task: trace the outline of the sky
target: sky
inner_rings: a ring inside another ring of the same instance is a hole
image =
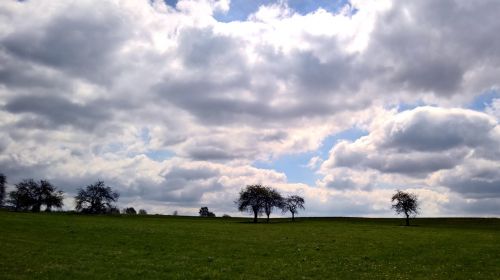
[[[200,207],[205,206],[218,215],[241,216],[234,204],[240,190],[249,184],[263,184],[275,188],[285,195],[297,194],[304,197],[306,210],[298,216],[340,216],[393,217],[390,198],[397,189],[416,193],[421,203],[420,216],[500,216],[500,35],[500,2],[495,0],[342,1],[146,0],[57,0],[9,1],[0,4],[0,172],[7,176],[9,188],[24,178],[47,179],[65,192],[65,209],[73,209],[76,189],[101,180],[121,194],[118,206],[146,209],[150,213],[196,215]]]

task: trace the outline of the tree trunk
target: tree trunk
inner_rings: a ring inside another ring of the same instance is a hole
[[[254,217],[253,222],[256,223],[257,223],[257,218],[258,212],[256,211],[254,211]]]
[[[267,215],[267,223],[269,223],[269,219],[270,215]]]
[[[294,212],[292,212],[292,221],[294,222],[295,221],[294,216]]]
[[[409,220],[409,216],[410,215],[406,214],[406,226],[409,226],[410,225]]]

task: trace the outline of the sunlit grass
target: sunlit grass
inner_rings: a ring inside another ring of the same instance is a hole
[[[238,219],[148,216],[84,216],[65,214],[36,214],[0,212],[0,279],[145,279],[335,279],[497,279],[500,274],[500,219],[419,219],[412,221],[415,226],[407,227],[401,226],[403,219],[361,219],[351,218],[299,219],[295,224],[286,219],[273,219],[270,224],[261,223],[257,224],[249,223],[250,219]]]

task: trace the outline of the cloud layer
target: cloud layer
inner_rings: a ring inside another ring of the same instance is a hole
[[[100,179],[122,192],[121,203],[167,214],[176,209],[185,214],[195,214],[200,206],[208,206],[217,212],[236,214],[233,202],[239,190],[247,184],[260,183],[272,185],[286,193],[298,193],[306,196],[307,215],[391,215],[388,198],[395,188],[415,190],[425,202],[424,215],[498,215],[500,155],[499,97],[489,98],[481,109],[469,107],[477,98],[498,89],[500,73],[500,42],[495,35],[500,26],[497,16],[500,6],[496,1],[482,1],[472,4],[467,1],[352,1],[333,10],[320,7],[309,13],[292,9],[285,1],[263,5],[242,21],[218,22],[218,14],[230,15],[233,7],[229,1],[181,0],[173,7],[162,1],[9,1],[0,6],[0,171],[7,175],[11,184],[24,177],[49,178],[67,192],[69,205],[76,188]],[[272,162],[281,156],[311,153],[315,163],[311,167],[318,179],[315,185],[289,182],[279,166],[269,169],[255,167],[258,161]],[[325,148],[326,139],[354,127],[366,131],[367,135],[357,139],[345,139]],[[331,151],[324,159],[319,151],[326,148]]]

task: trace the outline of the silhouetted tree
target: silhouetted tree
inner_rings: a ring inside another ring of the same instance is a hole
[[[135,215],[137,214],[136,210],[132,207],[127,207],[129,208],[125,208],[123,212],[124,214],[131,215]]]
[[[39,212],[42,205],[46,205],[45,211],[50,212],[53,207],[58,208],[62,208],[63,204],[63,192],[56,189],[49,181],[45,180],[41,180],[36,193],[37,197],[36,196],[35,212]]]
[[[106,209],[104,213],[114,215],[118,215],[120,214],[120,210],[116,207],[112,206],[112,207]]]
[[[36,182],[32,179],[27,179],[20,182],[15,185],[16,190],[9,192],[9,198],[8,203],[12,205],[15,211],[26,211],[31,210],[32,206],[36,203],[36,196],[35,191],[37,187]]]
[[[395,204],[392,204],[392,208],[399,214],[404,213],[406,220],[406,226],[410,225],[409,221],[410,217],[414,217],[418,214],[419,206],[417,195],[403,191],[397,190],[395,194],[393,195],[391,201]]]
[[[282,210],[283,210],[283,213],[290,212],[292,213],[292,221],[295,221],[294,216],[298,213],[299,209],[305,209],[304,205],[305,201],[304,198],[301,197],[297,195],[293,195],[284,199]]]
[[[0,173],[0,206],[2,206],[4,202],[5,196],[6,185],[7,181],[6,182],[6,177],[5,175]]]
[[[267,217],[267,222],[269,222],[269,218],[272,211],[275,207],[278,208],[282,208],[284,203],[283,198],[279,192],[269,187],[266,187],[266,195],[264,199],[264,211]]]
[[[237,205],[239,211],[245,211],[252,212],[254,215],[253,223],[257,223],[258,215],[262,214],[264,210],[265,201],[267,196],[267,192],[266,187],[259,184],[255,185],[249,185],[244,189],[240,191],[240,195],[239,199],[235,202]]]
[[[56,189],[49,181],[41,180],[39,184],[32,179],[26,179],[15,185],[16,190],[9,193],[9,203],[14,207],[15,211],[26,211],[30,210],[33,212],[40,212],[42,206],[46,205],[46,211],[51,211],[52,207],[61,208],[63,205],[63,192]]]
[[[104,181],[98,181],[93,184],[89,185],[84,189],[82,188],[78,189],[78,193],[75,198],[76,206],[76,210],[82,212],[82,213],[97,214],[111,213],[113,209],[112,203],[116,202],[119,198],[119,194],[113,191],[110,187],[105,185]]]
[[[174,210],[172,214],[174,216],[178,216],[178,211],[176,210]]]
[[[147,211],[143,209],[140,209],[138,213],[140,215],[147,215]]]
[[[199,211],[199,215],[202,217],[215,217],[215,214],[214,213],[209,211],[208,207],[201,207]]]

